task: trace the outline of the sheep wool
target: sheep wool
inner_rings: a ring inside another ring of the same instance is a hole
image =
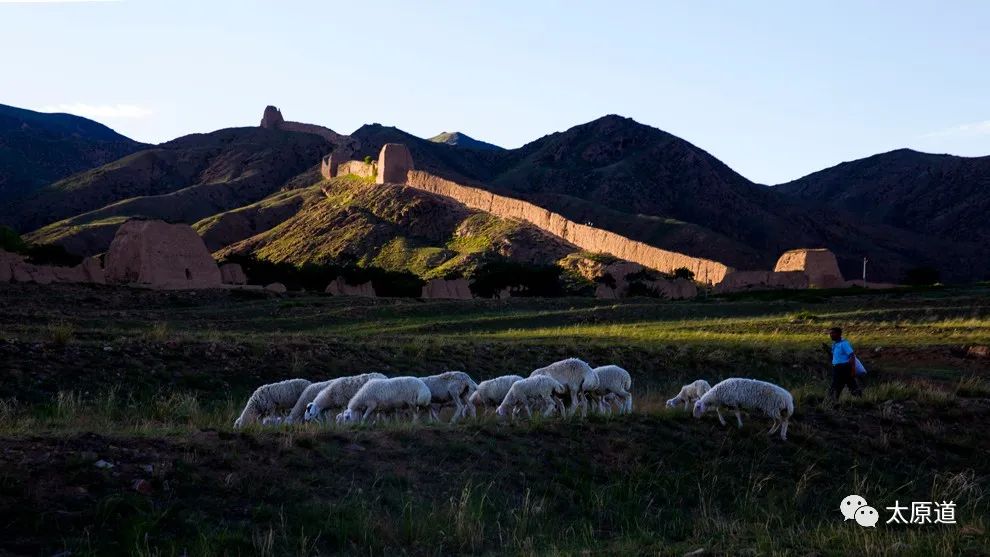
[[[259,418],[277,411],[291,409],[297,401],[304,390],[312,383],[308,380],[296,378],[264,385],[255,390],[248,400],[241,414],[234,422],[234,427],[238,429],[250,424],[258,422]]]
[[[611,401],[616,398],[620,401],[619,413],[630,413],[632,409],[632,396],[629,391],[631,386],[631,375],[624,369],[615,365],[607,365],[592,369],[597,379],[597,387],[589,393],[589,398],[596,401],[597,410],[603,413],[606,409],[611,412]]]
[[[374,379],[366,383],[350,400],[345,411],[337,415],[336,419],[337,423],[365,422],[372,413],[388,410],[398,410],[407,409],[411,411],[413,421],[418,421],[419,410],[430,406],[432,396],[430,390],[421,379],[414,377],[399,377],[388,379]]]
[[[584,415],[587,411],[587,406],[583,396],[585,392],[594,391],[597,387],[597,377],[589,364],[577,358],[569,358],[533,371],[529,376],[547,375],[555,379],[565,387],[570,398],[570,403],[567,414],[572,415],[580,405]]]
[[[481,406],[487,408],[497,407],[504,399],[509,390],[514,383],[523,379],[523,377],[516,375],[507,375],[483,381],[479,383],[475,392],[470,396],[469,401],[474,407]]]
[[[725,421],[719,411],[719,407],[726,407],[733,410],[737,418],[738,426],[742,428],[741,409],[750,409],[762,411],[773,420],[773,425],[767,433],[771,435],[779,429],[781,439],[785,441],[789,420],[794,411],[793,397],[786,389],[771,383],[747,378],[731,378],[718,383],[702,396],[694,405],[694,417],[699,418],[708,410],[715,409],[721,423],[725,426]]]
[[[301,394],[299,398],[286,418],[280,422],[288,424],[297,423],[303,420],[308,406],[322,390],[328,386],[333,380],[324,381],[311,383]]]
[[[345,408],[352,397],[369,381],[377,379],[387,379],[384,374],[373,372],[363,374],[338,378],[330,381],[305,407],[304,420],[310,421],[318,418],[325,412],[331,409]]]
[[[676,396],[666,401],[666,407],[672,408],[683,404],[685,411],[691,411],[694,404],[699,398],[711,389],[711,385],[703,379],[699,379],[689,384],[683,386]]]
[[[514,382],[509,389],[504,399],[495,412],[500,416],[505,416],[511,412],[514,416],[520,408],[526,411],[528,417],[532,416],[530,402],[536,401],[544,403],[544,416],[549,416],[555,409],[563,415],[565,411],[563,404],[555,395],[563,395],[567,392],[565,386],[549,375],[538,375]]]
[[[478,386],[468,374],[460,371],[450,371],[439,374],[421,378],[430,390],[432,399],[431,415],[436,421],[439,408],[449,405],[455,405],[455,411],[450,422],[455,422],[466,413],[476,415],[473,405],[469,403],[469,398],[477,390]]]

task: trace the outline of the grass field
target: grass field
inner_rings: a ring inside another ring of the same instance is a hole
[[[653,300],[532,299],[462,302],[342,299],[313,295],[278,297],[242,292],[159,292],[101,287],[0,285],[0,553],[96,555],[568,554],[683,554],[703,549],[706,555],[990,555],[990,361],[967,348],[990,345],[990,287],[977,287],[865,293],[816,291],[739,295],[673,303]],[[308,425],[235,431],[230,427],[248,393],[264,382],[297,376],[318,379],[367,371],[415,375],[460,368],[479,379],[528,371],[569,355],[597,364],[616,363],[632,372],[636,411],[631,416],[504,423],[488,418],[462,424],[397,424],[344,428]],[[700,377],[715,382],[734,375],[772,380],[793,391],[797,408],[787,443],[764,435],[770,421],[750,414],[741,429],[662,407],[683,383]],[[819,347],[833,324],[843,325],[870,371],[863,398],[830,403],[825,399],[828,371]],[[957,524],[885,525],[895,501],[955,501]],[[883,516],[875,530],[842,521],[838,503],[851,492],[864,496]]]

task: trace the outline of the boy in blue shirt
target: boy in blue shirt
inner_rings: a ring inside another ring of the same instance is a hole
[[[847,385],[852,395],[858,397],[862,394],[856,379],[855,355],[852,346],[848,340],[842,338],[842,329],[834,326],[830,331],[830,337],[832,341],[831,351],[833,371],[832,382],[829,393],[833,400],[837,400]]]

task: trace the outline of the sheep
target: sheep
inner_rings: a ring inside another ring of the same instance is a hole
[[[511,411],[515,416],[520,406],[526,411],[528,418],[533,415],[529,404],[531,400],[541,400],[544,404],[544,416],[548,416],[556,409],[564,416],[565,410],[562,401],[553,395],[563,395],[567,392],[565,386],[549,375],[538,375],[514,382],[509,389],[504,399],[496,410],[497,416],[504,417]]]
[[[374,379],[366,383],[350,400],[347,405],[347,409],[336,416],[337,423],[364,422],[374,412],[391,409],[397,410],[408,409],[412,411],[412,418],[414,422],[418,421],[419,409],[429,407],[432,399],[431,391],[421,379],[414,377],[399,377],[390,379]]]
[[[617,365],[607,365],[592,369],[596,376],[598,385],[594,390],[589,392],[589,398],[597,401],[597,410],[603,413],[607,408],[610,413],[613,398],[618,398],[620,402],[619,413],[628,413],[632,411],[632,396],[629,392],[631,385],[631,377],[627,371]]]
[[[430,390],[432,398],[431,407],[431,417],[435,422],[438,418],[439,409],[452,403],[456,408],[450,422],[455,422],[467,412],[474,417],[476,413],[473,405],[468,402],[468,398],[476,391],[478,386],[468,374],[458,371],[451,371],[421,378]]]
[[[786,440],[789,419],[793,414],[794,408],[793,397],[788,391],[772,383],[752,379],[738,378],[731,378],[718,383],[695,402],[693,414],[695,418],[699,418],[707,411],[714,408],[722,425],[727,424],[718,409],[723,406],[733,409],[737,418],[738,426],[742,427],[740,408],[761,410],[775,421],[767,434],[771,435],[779,429],[781,439]]]
[[[296,378],[264,385],[256,389],[249,398],[241,414],[234,422],[234,428],[239,429],[249,424],[258,422],[259,418],[276,411],[291,409],[307,386],[311,384],[310,380]]]
[[[336,409],[346,407],[351,398],[369,381],[377,379],[387,379],[384,374],[373,372],[357,375],[338,378],[333,380],[317,394],[313,401],[307,404],[304,416],[305,421],[311,421],[320,417],[323,413],[332,408]]]
[[[533,371],[529,376],[547,375],[554,378],[564,386],[570,398],[570,404],[567,410],[568,415],[573,415],[579,405],[582,409],[582,416],[587,414],[587,404],[584,398],[584,393],[595,390],[598,386],[597,377],[590,365],[578,358],[569,358]]]
[[[699,398],[711,389],[711,385],[703,379],[699,379],[689,384],[683,386],[676,396],[666,401],[666,407],[671,408],[678,406],[683,403],[685,411],[691,411],[694,404]]]
[[[319,382],[311,383],[302,393],[290,412],[285,418],[275,422],[275,424],[282,423],[288,424],[297,423],[303,420],[308,406],[322,390],[331,384],[334,380],[328,380]]]
[[[497,407],[504,399],[510,388],[514,383],[523,379],[523,377],[516,375],[507,375],[483,381],[477,385],[477,389],[470,395],[469,400],[470,404],[474,407],[482,406],[489,410],[493,407]]]

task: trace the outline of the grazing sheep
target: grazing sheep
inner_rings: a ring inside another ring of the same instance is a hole
[[[528,417],[532,416],[530,401],[540,401],[544,403],[544,416],[548,416],[556,409],[564,416],[565,409],[562,402],[555,395],[565,395],[566,387],[552,377],[545,375],[539,375],[513,382],[504,399],[495,412],[500,416],[505,416],[511,411],[514,416],[521,406],[526,412]]]
[[[351,399],[347,405],[347,409],[336,416],[337,423],[364,422],[373,413],[385,410],[398,410],[407,409],[412,412],[412,418],[414,422],[418,421],[419,408],[429,408],[432,397],[430,390],[421,379],[414,377],[399,377],[390,379],[374,379],[366,383]]]
[[[337,409],[346,407],[351,398],[368,382],[375,379],[386,379],[386,376],[380,373],[375,372],[338,378],[333,380],[317,394],[313,401],[307,404],[304,419],[310,421],[318,418],[325,412],[331,409]]]
[[[455,422],[467,412],[474,417],[476,413],[473,405],[469,403],[468,398],[477,390],[478,386],[468,374],[458,371],[451,371],[421,378],[430,390],[432,398],[431,405],[431,417],[435,422],[438,418],[439,410],[444,406],[452,404],[455,406],[455,411],[451,419],[451,423]]]
[[[786,440],[789,419],[793,414],[794,408],[793,397],[788,391],[772,383],[752,379],[738,378],[731,378],[718,383],[702,396],[694,405],[694,417],[699,418],[707,411],[714,408],[723,426],[726,422],[718,410],[723,406],[734,410],[740,429],[742,424],[740,408],[760,410],[773,419],[774,423],[768,432],[771,436],[779,427],[781,440]]]
[[[597,402],[596,407],[598,412],[603,413],[607,410],[610,414],[612,401],[616,398],[620,400],[619,414],[630,413],[632,409],[632,396],[629,390],[631,386],[631,377],[628,372],[619,366],[607,365],[592,369],[597,378],[597,387],[593,390],[588,392],[589,399]]]
[[[258,422],[259,418],[279,410],[288,410],[292,408],[302,393],[311,382],[305,379],[290,379],[279,382],[264,385],[255,390],[248,400],[241,414],[234,422],[234,428],[238,429],[250,424]]]
[[[469,401],[473,407],[482,406],[489,410],[499,405],[504,399],[510,388],[514,383],[523,379],[523,377],[516,375],[507,375],[483,381],[477,385],[476,391],[470,396]]]
[[[685,411],[691,411],[694,404],[699,398],[711,389],[711,385],[703,379],[699,379],[689,384],[683,386],[676,396],[666,401],[666,407],[671,408],[676,407],[683,403]]]
[[[582,416],[587,414],[587,403],[584,399],[584,393],[594,391],[597,387],[597,377],[590,365],[578,358],[569,358],[536,370],[531,373],[530,377],[541,375],[547,375],[555,379],[564,386],[570,398],[570,404],[567,410],[568,415],[573,415],[579,405],[582,409]]]
[[[308,406],[322,390],[331,384],[334,380],[328,380],[319,382],[311,383],[302,393],[290,412],[286,418],[273,423],[284,423],[288,424],[297,423],[303,421]]]

